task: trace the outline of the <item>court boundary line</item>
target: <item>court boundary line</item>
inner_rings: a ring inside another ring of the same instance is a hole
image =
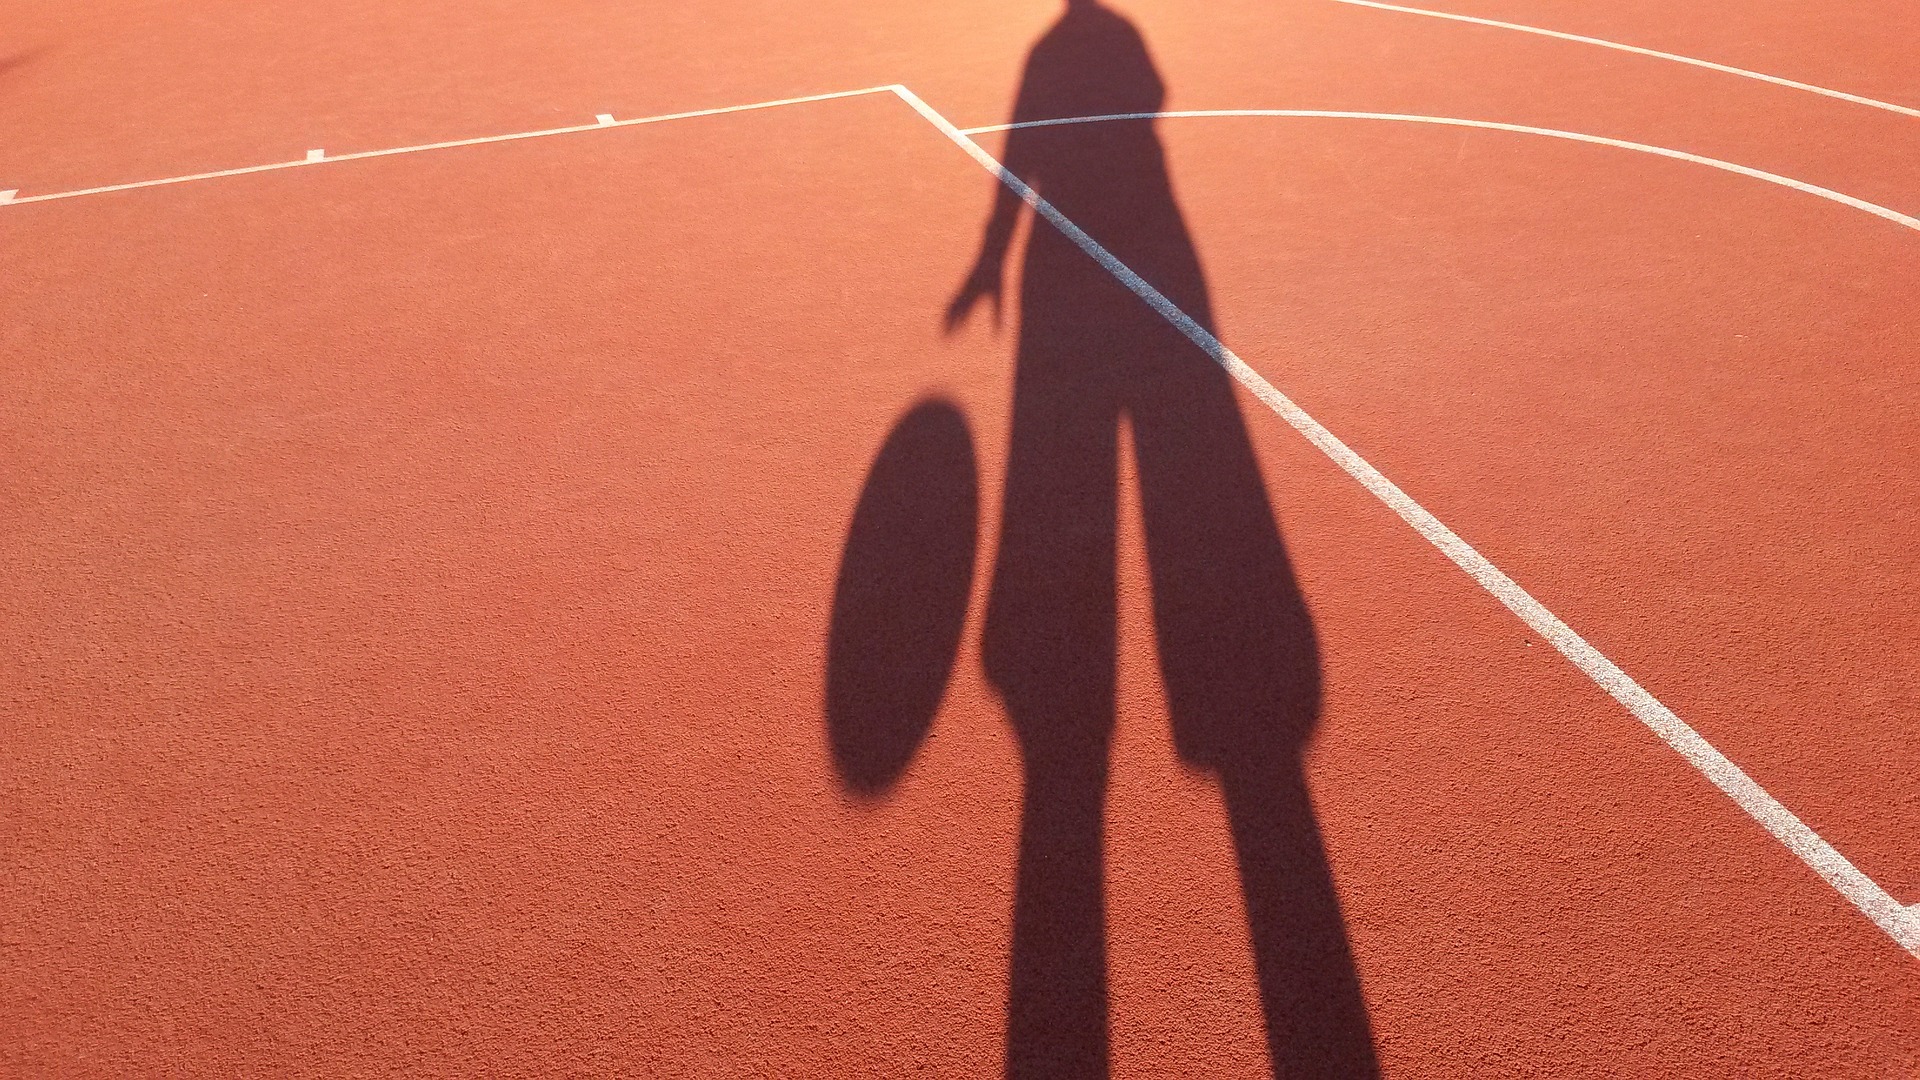
[[[1828,189],[1749,167],[1666,148],[1555,129],[1420,115],[1300,110],[1235,110],[1118,114],[959,129],[901,83],[622,120],[596,113],[595,123],[330,156],[310,151],[305,159],[18,198],[9,188],[0,206],[15,206],[212,179],[459,147],[491,144],[891,93],[948,138],[1205,352],[1238,382],[1419,533],[1644,724],[1912,956],[1920,960],[1920,904],[1901,905],[1716,748],[1499,569],[1150,285],[984,150],[970,135],[1014,129],[1106,121],[1211,116],[1286,116],[1387,120],[1516,132],[1629,149],[1708,166],[1810,193],[1920,231],[1919,219]]]
[[[1345,472],[1352,477],[1641,722],[1914,958],[1920,959],[1920,920],[1696,731],[1501,570],[1268,381],[1206,329],[1091,237],[951,122],[902,85],[893,91],[1045,220],[1158,313]],[[1040,122],[985,129],[994,130],[1053,125]],[[1918,230],[1920,220],[1907,219]]]
[[[1913,117],[1920,118],[1920,109],[1730,65],[1589,36],[1479,17],[1381,2],[1381,0],[1332,0],[1341,4],[1515,31],[1606,48],[1623,52],[1666,60],[1755,80]]]
[[[195,181],[254,174],[422,152],[663,123],[669,121],[739,113],[891,92],[892,86],[878,86],[861,89],[785,98],[739,105],[687,111],[615,121],[610,114],[596,114],[594,123],[333,155],[312,149],[301,159],[21,197],[15,189],[0,199],[0,206],[17,206],[102,194],[180,184]]]

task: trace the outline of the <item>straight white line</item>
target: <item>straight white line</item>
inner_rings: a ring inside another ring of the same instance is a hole
[[[1752,79],[1914,117],[1920,117],[1920,109],[1900,105],[1737,67],[1607,40],[1520,24],[1380,2],[1376,0],[1334,0],[1339,3],[1522,32],[1602,47],[1624,52],[1667,60]]]
[[[1525,134],[1622,149],[1701,165],[1782,186],[1866,212],[1911,229],[1920,230],[1919,218],[1825,187],[1732,162],[1653,145],[1564,130],[1479,120],[1412,114],[1314,110],[1194,110],[1070,117],[961,129],[963,136],[1022,129],[1113,121],[1222,117],[1266,117],[1321,118],[1396,122],[1480,129]]]
[[[590,124],[327,156],[320,151],[310,150],[305,159],[38,195],[13,199],[3,205],[20,205],[115,192],[171,185],[195,181],[260,173],[319,164],[327,164],[600,130],[660,123],[668,121],[751,111],[889,92],[891,87],[875,87],[660,115],[612,122],[603,113]]]
[[[976,143],[904,86],[895,86],[894,92],[1077,246],[1082,249],[1229,372],[1240,383],[1397,514],[1690,763],[1910,954],[1920,959],[1920,928],[1907,910],[1713,746],[1493,564],[1261,376],[1209,332],[1098,243]]]

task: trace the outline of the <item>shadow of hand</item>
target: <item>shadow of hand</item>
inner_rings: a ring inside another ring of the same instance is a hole
[[[983,300],[991,301],[992,325],[997,332],[1002,323],[1002,277],[999,264],[983,262],[976,265],[948,307],[943,322],[944,332],[950,337],[969,316],[973,308]]]

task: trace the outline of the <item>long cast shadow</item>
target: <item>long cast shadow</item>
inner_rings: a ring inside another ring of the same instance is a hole
[[[1102,819],[1115,717],[1117,460],[1122,416],[1129,420],[1138,467],[1158,650],[1180,756],[1217,776],[1230,820],[1274,1075],[1360,1077],[1378,1075],[1370,1027],[1302,767],[1302,753],[1319,717],[1320,675],[1317,643],[1227,374],[1057,230],[1038,222],[1027,241],[1020,282],[1013,419],[1004,509],[982,643],[986,667],[1014,723],[1025,769],[1009,987],[1006,1071],[1012,1077],[1106,1076],[1109,1060]],[[1003,164],[1204,326],[1213,327],[1206,280],[1174,194],[1153,122],[1128,121],[1011,131]],[[1066,12],[1030,52],[1012,120],[1160,111],[1165,90],[1138,30],[1122,16],[1092,0],[1069,0]],[[1004,265],[1025,203],[999,187],[975,266],[947,314],[949,330],[983,302],[1000,307]],[[849,549],[873,550],[872,538],[849,537]]]

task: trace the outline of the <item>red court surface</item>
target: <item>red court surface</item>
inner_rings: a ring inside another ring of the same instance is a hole
[[[1920,266],[1920,117],[1716,70],[1503,28],[1322,0],[1256,5],[986,3],[335,5],[304,12],[215,3],[28,5],[0,47],[0,314],[0,702],[9,764],[0,791],[0,1072],[9,1075],[1920,1076],[1919,373],[1909,332]],[[1325,111],[1468,119],[1600,138],[1323,115],[1163,117],[978,134],[984,147],[1675,714],[1847,867],[1799,854],[1650,727],[1063,234],[1028,210],[1012,234],[1001,307],[943,327],[1004,188],[894,91],[52,199],[96,186],[737,105],[894,84],[961,127],[1136,109]],[[1591,36],[1919,108],[1914,10],[1742,0],[1692,9],[1459,0],[1446,12]]]

